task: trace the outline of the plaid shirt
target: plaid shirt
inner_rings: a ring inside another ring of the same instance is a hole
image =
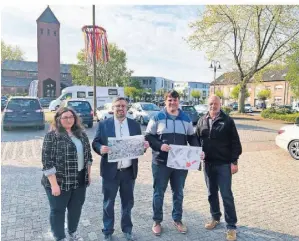
[[[77,150],[75,145],[70,138],[67,133],[58,134],[54,131],[50,131],[52,132],[47,133],[44,139],[42,150],[42,158],[43,170],[44,174],[42,178],[42,184],[46,187],[51,187],[50,183],[46,175],[55,174],[56,176],[57,182],[61,189],[67,191],[71,189],[75,189],[80,185],[77,179],[78,175],[78,163]],[[88,165],[92,163],[92,158],[90,144],[87,135],[83,132],[82,138],[78,138],[82,141],[83,146],[84,158],[84,166],[87,170]],[[86,186],[88,183],[88,173],[86,170],[85,176],[85,180]]]

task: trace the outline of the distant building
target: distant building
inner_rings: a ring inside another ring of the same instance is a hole
[[[38,63],[36,62],[26,61],[6,60],[2,62],[1,69],[1,91],[2,95],[28,94],[29,86],[31,81],[34,80],[39,79],[38,72]],[[68,86],[72,85],[72,78],[70,70],[71,65],[67,64],[60,64],[60,71],[59,75],[60,81],[60,90]],[[49,92],[45,94],[41,96],[48,96]]]
[[[36,21],[37,23],[37,50],[38,54],[37,58],[38,62],[5,60],[1,66],[1,84],[2,94],[24,94],[28,93],[28,90],[31,80],[39,80],[38,89],[38,97],[57,97],[61,94],[61,89],[67,86],[71,85],[72,79],[70,73],[70,65],[60,64],[60,24],[49,6],[48,6]]]
[[[268,106],[272,104],[281,105],[289,105],[293,103],[294,98],[288,82],[285,79],[287,69],[282,70],[272,70],[265,73],[262,78],[262,81],[256,81],[252,78],[248,84],[247,83],[247,88],[250,95],[245,101],[255,107],[259,101],[257,96],[260,90],[265,89],[271,90],[271,98],[265,101]],[[230,96],[233,89],[238,83],[239,76],[238,73],[227,73],[218,77],[215,81],[211,82],[210,93],[211,94],[218,90],[222,91],[224,95],[224,106],[235,101]]]
[[[190,82],[184,81],[186,82],[180,81],[176,81],[174,84],[174,89],[175,89],[185,94],[186,95],[184,99],[189,101],[192,100],[193,100],[193,98],[191,94],[193,90],[199,91],[201,95],[200,99],[204,100],[208,98],[209,94],[210,83],[202,82]]]
[[[174,81],[162,77],[144,76],[132,76],[131,79],[139,81],[140,84],[143,89],[147,89],[151,94],[155,94],[158,90],[163,89],[166,91],[167,91],[174,88]]]

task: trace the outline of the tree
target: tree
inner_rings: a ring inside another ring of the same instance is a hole
[[[160,97],[162,100],[166,91],[164,90],[166,89],[160,88],[162,89],[158,89],[156,92],[156,95]]]
[[[216,90],[215,93],[215,95],[219,97],[221,99],[223,99],[224,95],[224,93],[220,90]]]
[[[132,98],[130,99],[134,99],[135,100],[138,94],[138,89],[137,89],[134,87],[124,87],[124,91],[126,96]]]
[[[1,41],[1,62],[3,62],[5,60],[23,60],[25,59],[25,55],[23,51],[21,50],[19,46],[14,46],[7,44],[2,40]]]
[[[236,5],[225,6],[225,5],[218,6],[207,6],[205,10],[198,21],[191,23],[190,27],[195,31],[188,39],[189,44],[194,48],[206,51],[209,58],[220,58],[224,56],[231,61],[231,63],[238,75],[238,84],[240,84],[239,107],[239,112],[244,112],[244,105],[246,94],[246,85],[251,79],[257,73],[268,65],[283,59],[287,53],[293,50],[293,43],[298,42],[299,36],[299,6],[281,5],[244,5],[240,6]]]
[[[231,98],[236,101],[237,99],[238,101],[240,90],[240,86],[239,84],[235,86],[232,91],[230,95]],[[245,98],[248,98],[250,95],[247,88],[246,87],[246,91]]]
[[[115,44],[109,44],[108,48],[109,48],[110,59],[108,63],[101,63],[97,62],[96,73],[96,86],[123,86],[130,82],[131,75],[134,71],[127,70],[126,63],[127,62],[126,53],[122,50],[118,48]],[[73,83],[79,85],[93,85],[93,77],[88,75],[88,69],[92,67],[87,62],[85,58],[85,50],[83,49],[77,54],[78,64],[72,65],[71,69],[71,73],[73,78]]]
[[[288,70],[286,77],[285,77],[287,81],[288,81],[295,98],[299,98],[299,44],[297,44],[296,46],[295,44],[294,50],[286,59]]]
[[[201,95],[200,91],[196,90],[192,90],[191,92],[191,96],[198,101],[196,102],[199,103],[199,100]]]
[[[271,99],[271,90],[268,89],[264,89],[260,91],[259,92],[257,95],[258,99],[261,100],[265,103],[265,100],[269,99],[270,97]]]

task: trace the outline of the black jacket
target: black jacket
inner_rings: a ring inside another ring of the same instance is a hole
[[[223,112],[221,111],[218,117],[213,121],[211,131],[208,118],[208,114],[204,115],[198,122],[196,129],[196,134],[202,147],[205,154],[205,162],[218,164],[222,164],[231,163],[237,161],[242,152],[242,148],[237,130],[234,122],[232,118],[228,116]]]

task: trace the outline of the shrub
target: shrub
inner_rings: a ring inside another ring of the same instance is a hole
[[[276,110],[273,108],[268,108],[270,109],[266,109],[261,112],[261,116],[264,118],[270,119],[281,120],[292,123],[295,123],[297,118],[299,118],[299,113],[294,113],[290,114],[289,111],[291,110],[284,110],[280,109]],[[283,108],[286,109],[288,108]]]
[[[227,106],[223,106],[222,109],[225,114],[229,115],[232,110],[231,108]]]

